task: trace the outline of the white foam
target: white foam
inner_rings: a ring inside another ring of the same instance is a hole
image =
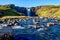
[[[16,29],[25,29],[25,27],[18,26],[14,26],[11,28]]]

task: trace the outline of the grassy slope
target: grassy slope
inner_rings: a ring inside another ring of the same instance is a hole
[[[0,10],[7,10],[11,8],[5,8],[7,7],[0,6]]]
[[[57,7],[53,6],[54,7],[43,7],[38,10],[37,10],[36,14],[37,12],[38,16],[52,16],[50,17],[56,16],[60,16],[60,7],[58,5]]]
[[[5,16],[19,16],[23,15],[23,14],[16,11],[10,8],[2,7],[0,7],[0,12],[2,12],[2,15]]]

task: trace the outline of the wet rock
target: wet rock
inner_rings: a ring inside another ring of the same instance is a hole
[[[48,24],[47,22],[47,27],[52,26],[55,24],[51,22],[49,22]]]
[[[0,36],[1,35],[7,34],[11,36],[13,35],[13,29],[10,27],[3,27],[0,32]]]

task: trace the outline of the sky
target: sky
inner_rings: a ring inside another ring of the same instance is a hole
[[[11,4],[15,4],[16,6],[25,7],[32,7],[44,5],[60,5],[60,0],[0,0],[0,5]]]

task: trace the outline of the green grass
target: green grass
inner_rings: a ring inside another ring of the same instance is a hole
[[[7,8],[2,6],[1,5],[0,10],[7,10],[11,8]]]
[[[21,16],[25,14],[21,13],[20,13],[10,8],[2,7],[0,7],[0,12],[1,12],[3,16]]]

